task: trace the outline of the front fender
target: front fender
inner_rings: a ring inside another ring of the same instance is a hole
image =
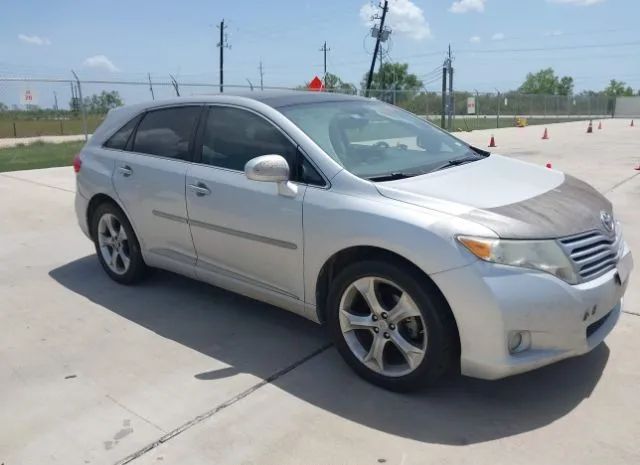
[[[474,223],[443,213],[434,211],[386,198],[378,194],[352,195],[332,190],[309,188],[304,198],[304,252],[305,302],[315,304],[316,286],[318,277],[325,263],[334,255],[344,249],[359,246],[370,246],[390,251],[407,259],[429,275],[465,266],[478,259],[456,242],[455,234],[494,236],[491,231]]]

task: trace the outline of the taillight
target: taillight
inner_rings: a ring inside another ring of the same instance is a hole
[[[73,168],[75,173],[79,173],[82,165],[82,162],[80,157],[80,153],[79,153],[74,157],[73,162]]]

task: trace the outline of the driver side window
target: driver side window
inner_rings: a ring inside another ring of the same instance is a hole
[[[209,110],[203,133],[201,152],[201,163],[213,166],[239,171],[243,171],[246,163],[250,160],[261,155],[274,154],[281,155],[286,159],[293,171],[297,149],[278,129],[265,119],[249,111],[237,108],[212,106]]]

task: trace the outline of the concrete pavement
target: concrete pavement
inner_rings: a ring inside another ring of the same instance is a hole
[[[72,206],[74,183],[71,167],[0,174],[0,328],[4,329],[0,344],[0,460],[7,465],[40,463],[155,464],[250,463],[263,464],[338,463],[345,464],[502,463],[535,464],[640,463],[640,406],[637,400],[640,371],[637,355],[640,351],[640,279],[637,269],[628,288],[625,315],[605,343],[588,355],[495,383],[458,377],[430,391],[406,395],[385,392],[360,380],[343,364],[320,328],[289,313],[173,274],[158,272],[139,287],[122,287],[110,281],[97,264],[92,245],[77,228]],[[628,120],[606,120],[604,130],[586,136],[584,122],[549,125],[551,140],[541,141],[542,126],[466,133],[460,136],[484,148],[492,132],[497,138],[499,152],[536,163],[555,165],[592,183],[612,200],[633,251],[640,251],[640,175],[631,168],[640,161],[640,128],[628,128]]]

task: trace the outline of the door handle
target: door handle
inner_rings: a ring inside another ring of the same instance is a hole
[[[211,193],[210,189],[203,183],[199,182],[195,184],[190,184],[189,183],[188,188],[192,190],[196,195],[202,197],[200,196],[210,195]]]
[[[123,165],[118,168],[120,172],[124,177],[128,177],[132,175],[133,171],[130,166],[126,165]]]

